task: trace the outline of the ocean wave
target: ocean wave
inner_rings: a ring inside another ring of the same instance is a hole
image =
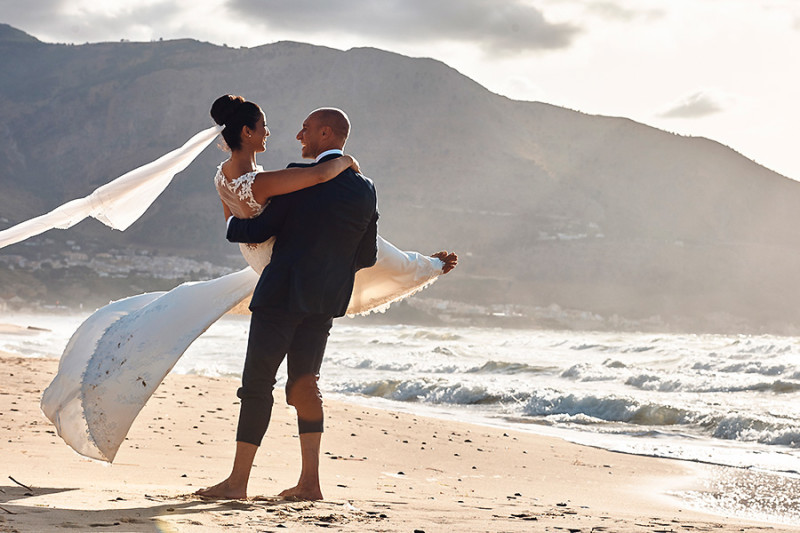
[[[717,439],[800,448],[800,427],[794,421],[771,417],[766,414],[763,418],[745,415],[721,415],[708,412],[698,412],[678,407],[648,402],[640,402],[632,398],[618,397],[579,396],[572,394],[563,395],[551,390],[551,394],[531,396],[522,408],[525,416],[544,419],[548,425],[565,424],[587,426],[609,423],[621,423],[632,426],[647,428],[663,427],[667,428],[686,427],[682,432],[698,433]],[[630,429],[617,429],[630,436]]]
[[[452,374],[462,372],[469,366],[465,364],[443,363],[427,360],[403,359],[399,358],[391,360],[358,357],[354,356],[339,357],[331,356],[326,361],[327,364],[331,364],[355,370],[366,370],[397,373],[406,373],[413,372],[418,373],[441,374]]]
[[[490,393],[485,386],[466,385],[461,383],[451,383],[424,378],[413,380],[379,380],[368,382],[356,382],[342,383],[336,387],[336,392],[343,393],[353,393],[404,402],[423,402],[437,404],[478,405],[500,403],[505,396],[508,400],[514,399],[513,395],[509,396]]]
[[[728,373],[757,374],[768,376],[772,376],[781,375],[787,372],[787,365],[770,365],[768,366],[759,361],[750,361],[723,366],[717,371]]]
[[[682,390],[684,386],[682,381],[675,379],[663,380],[660,376],[649,374],[639,374],[641,375],[631,376],[625,382],[625,384],[642,390],[664,392],[676,392]]]
[[[800,448],[800,427],[782,422],[775,422],[744,416],[733,416],[723,418],[718,421],[712,435],[720,439],[753,442],[757,442],[761,444],[789,446],[795,448]]]
[[[720,390],[713,390],[709,392],[772,392],[778,394],[788,394],[800,391],[800,383],[781,380],[777,380],[773,382],[763,382],[753,383],[745,386],[737,387],[726,387]]]
[[[683,376],[683,380],[679,378],[666,379],[661,376],[652,374],[632,375],[625,380],[625,384],[640,390],[661,392],[722,393],[771,392],[777,394],[788,394],[800,392],[800,382],[779,379],[774,381],[764,382],[763,381],[739,384],[720,384],[720,380],[715,380],[699,378],[691,379],[687,376]]]
[[[617,379],[617,374],[606,372],[602,369],[588,363],[579,363],[565,370],[560,374],[562,378],[565,378],[583,382],[604,381],[612,381]]]
[[[443,361],[439,359],[431,359],[424,354],[412,359],[379,360],[374,358],[365,358],[353,356],[338,357],[332,356],[328,358],[329,362],[337,365],[356,370],[368,370],[425,374],[496,374],[507,375],[553,373],[558,371],[558,367],[552,366],[544,366],[513,362],[491,360],[477,366],[464,359]]]
[[[638,425],[657,426],[683,424],[690,422],[691,418],[689,413],[685,410],[665,405],[660,405],[648,403],[643,404],[631,398],[617,397],[603,397],[591,396],[580,397],[572,394],[562,395],[557,394],[550,396],[533,395],[523,408],[524,414],[532,416],[570,415],[574,417],[583,416],[602,421],[611,422],[623,422]]]
[[[441,341],[452,341],[461,340],[462,336],[456,333],[449,331],[435,331],[420,329],[408,335],[412,338],[419,339]]]
[[[761,361],[745,360],[730,363],[728,358],[723,359],[706,361],[697,361],[692,364],[691,369],[699,371],[716,372],[728,374],[755,374],[767,376],[789,375],[795,378],[800,372],[796,368],[796,364],[780,363],[767,364]]]
[[[569,347],[571,350],[580,351],[591,350],[602,351],[606,351],[610,349],[610,347],[604,345],[596,344],[590,344],[585,343]]]
[[[737,347],[737,353],[751,355],[761,355],[782,354],[791,353],[793,349],[791,345],[786,345],[780,346],[774,343],[756,344],[752,340],[748,340],[743,347]]]
[[[498,361],[489,361],[478,367],[473,367],[465,371],[468,373],[510,374],[533,373],[552,372],[558,369],[557,367],[549,366],[538,366],[521,363]]]
[[[363,359],[359,361],[350,363],[351,368],[363,370],[368,369],[373,370],[397,372],[404,372],[413,368],[412,363],[400,361],[381,361],[379,362],[372,359]],[[338,362],[342,365],[342,360]]]
[[[635,346],[631,347],[622,349],[622,353],[640,353],[648,351],[655,349],[655,346]]]

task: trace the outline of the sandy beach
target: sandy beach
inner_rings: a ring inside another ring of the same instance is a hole
[[[85,531],[153,532],[174,531],[317,531],[323,528],[340,531],[431,532],[526,532],[530,531],[609,532],[789,532],[797,528],[728,518],[693,511],[668,493],[694,488],[705,467],[680,462],[622,454],[571,444],[554,438],[391,412],[326,399],[327,430],[323,440],[322,474],[324,502],[286,502],[272,496],[295,483],[299,468],[299,451],[293,412],[278,392],[272,424],[257,458],[248,501],[204,501],[192,496],[192,491],[220,480],[229,473],[238,406],[235,380],[170,374],[134,423],[112,466],[82,458],[63,443],[39,409],[39,396],[57,370],[57,360],[22,358],[0,352],[0,440],[4,466],[0,487],[0,532]]]

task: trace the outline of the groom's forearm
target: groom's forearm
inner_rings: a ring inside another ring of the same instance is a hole
[[[244,243],[260,243],[266,241],[275,234],[274,230],[270,225],[261,223],[260,219],[239,219],[235,217],[229,217],[228,222],[226,236],[227,240],[231,242]]]
[[[228,226],[226,236],[228,241],[242,243],[261,243],[276,235],[286,217],[288,205],[284,197],[275,197],[261,214],[254,218],[242,219],[235,217],[228,218]]]

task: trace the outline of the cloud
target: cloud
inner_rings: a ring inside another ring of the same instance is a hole
[[[74,0],[38,0],[30,5],[12,0],[0,0],[0,6],[3,10],[5,22],[34,35],[46,42],[82,42],[117,41],[121,39],[146,40],[163,35],[169,35],[176,24],[185,18],[185,8],[180,7],[176,2],[165,0],[153,2],[136,2],[113,4],[83,4]]]
[[[322,2],[315,0],[229,0],[228,6],[240,16],[256,20],[270,28],[306,32],[310,35],[317,33],[339,33],[391,40],[413,40],[427,42],[451,41],[474,42],[490,53],[512,53],[546,49],[567,48],[581,29],[571,24],[548,22],[540,10],[520,0],[390,0],[367,2],[359,0],[329,0]]]
[[[13,26],[18,27],[22,26],[26,29],[37,27],[47,27],[55,23],[58,19],[60,14],[69,3],[69,0],[42,0],[35,2],[20,2],[16,0],[0,0],[0,10],[3,14],[3,22],[7,23]]]
[[[664,12],[659,10],[655,10],[631,9],[623,7],[617,3],[606,1],[592,1],[586,5],[586,11],[591,14],[610,20],[616,20],[626,22],[631,22],[640,19],[656,19],[664,16]]]
[[[730,104],[730,99],[723,95],[717,94],[713,94],[707,91],[699,91],[686,97],[674,104],[667,110],[659,114],[660,117],[667,118],[698,118],[710,115],[724,111]]]

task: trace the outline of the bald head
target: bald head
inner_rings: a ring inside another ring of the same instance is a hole
[[[346,113],[338,108],[320,108],[313,111],[309,116],[315,119],[321,127],[330,127],[333,136],[340,140],[343,147],[349,135],[350,131],[350,122]]]
[[[308,115],[296,137],[301,144],[303,157],[313,159],[323,152],[333,149],[343,149],[348,137],[350,129],[350,123],[346,114],[338,108],[320,108]]]

